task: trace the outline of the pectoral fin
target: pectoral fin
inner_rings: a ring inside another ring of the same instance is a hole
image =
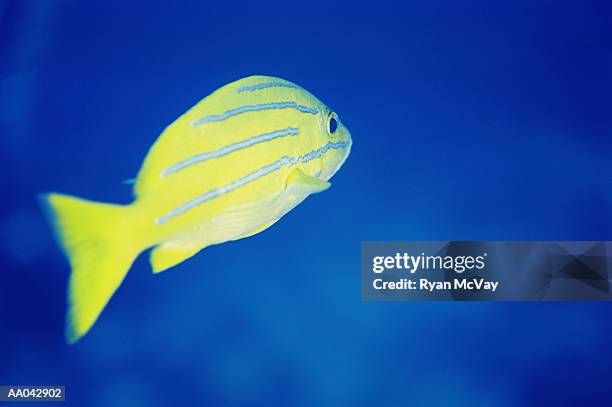
[[[289,175],[286,182],[286,188],[294,188],[298,191],[307,195],[324,191],[332,185],[330,183],[309,175],[308,175],[301,170],[296,167]]]
[[[151,251],[150,258],[150,262],[154,273],[159,273],[181,263],[201,251],[205,246],[201,244],[186,244],[183,242],[174,242],[170,241],[162,244],[156,247]]]

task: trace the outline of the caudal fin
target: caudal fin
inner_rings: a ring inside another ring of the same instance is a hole
[[[89,201],[61,194],[52,193],[41,196],[41,201],[45,209],[72,268],[68,290],[68,308],[66,318],[66,338],[69,343],[77,342],[91,328],[114,293],[120,285],[140,250],[134,238],[134,220],[129,207]]]

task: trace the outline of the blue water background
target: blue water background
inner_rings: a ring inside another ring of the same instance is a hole
[[[360,240],[489,239],[612,240],[612,13],[606,1],[445,1],[388,3],[380,0],[374,5],[289,2],[218,5],[212,2],[105,2],[0,0],[0,161],[2,165],[0,212],[0,384],[52,384],[68,386],[68,406],[111,406],[214,405],[258,406],[421,405],[493,406],[609,404],[612,351],[612,306],[608,303],[365,303],[360,300],[359,249]],[[35,201],[37,192],[55,190],[101,201],[129,203],[132,191],[120,181],[135,176],[148,149],[166,125],[218,86],[251,74],[276,75],[300,84],[335,109],[353,134],[353,152],[326,192],[312,197],[262,235],[209,248],[168,273],[152,276],[145,254],[140,257],[92,331],[77,346],[67,347],[63,338],[66,284],[69,270]]]

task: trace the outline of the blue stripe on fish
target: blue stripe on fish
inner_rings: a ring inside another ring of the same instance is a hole
[[[238,188],[277,170],[287,163],[288,157],[285,156],[273,163],[263,167],[237,180],[218,188],[209,191],[199,196],[172,210],[165,215],[156,220],[156,224],[163,224],[164,223],[173,217],[181,214],[205,202]]]
[[[291,83],[277,82],[267,82],[251,85],[246,85],[235,88],[238,93],[247,91],[250,92],[268,88],[273,87],[296,88],[300,88],[296,85]]]
[[[284,156],[280,159],[230,183],[207,192],[177,207],[166,214],[156,219],[156,223],[160,225],[166,222],[172,218],[185,212],[203,203],[218,197],[224,194],[232,191],[278,170],[284,166],[290,167],[298,163],[305,163],[314,159],[318,158],[331,149],[338,149],[345,148],[349,142],[329,142],[322,147],[314,150],[305,155],[297,157]]]
[[[328,142],[327,144],[320,148],[312,151],[307,154],[298,158],[301,163],[304,163],[312,160],[318,158],[331,149],[340,149],[346,147],[348,143],[346,142]]]
[[[316,108],[312,108],[300,105],[295,102],[273,102],[271,103],[267,103],[251,105],[247,105],[231,109],[219,115],[211,115],[196,120],[192,122],[192,126],[198,126],[206,123],[213,122],[222,121],[237,115],[248,112],[268,110],[279,109],[285,109],[289,108],[298,110],[299,112],[313,114],[317,114],[318,112]]]
[[[251,137],[239,142],[234,143],[216,150],[192,156],[169,167],[162,171],[161,176],[164,177],[195,164],[226,155],[239,150],[245,149],[256,144],[288,136],[294,136],[299,134],[299,129],[290,127],[285,129],[270,132]]]

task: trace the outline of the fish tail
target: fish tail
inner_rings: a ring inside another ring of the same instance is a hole
[[[122,282],[133,262],[143,248],[136,243],[137,220],[130,206],[117,205],[93,202],[62,194],[50,193],[40,195],[40,200],[55,231],[57,237],[69,261],[72,271],[69,279],[68,296],[68,307],[66,317],[66,341],[71,344],[79,340],[91,328],[110,299]]]

